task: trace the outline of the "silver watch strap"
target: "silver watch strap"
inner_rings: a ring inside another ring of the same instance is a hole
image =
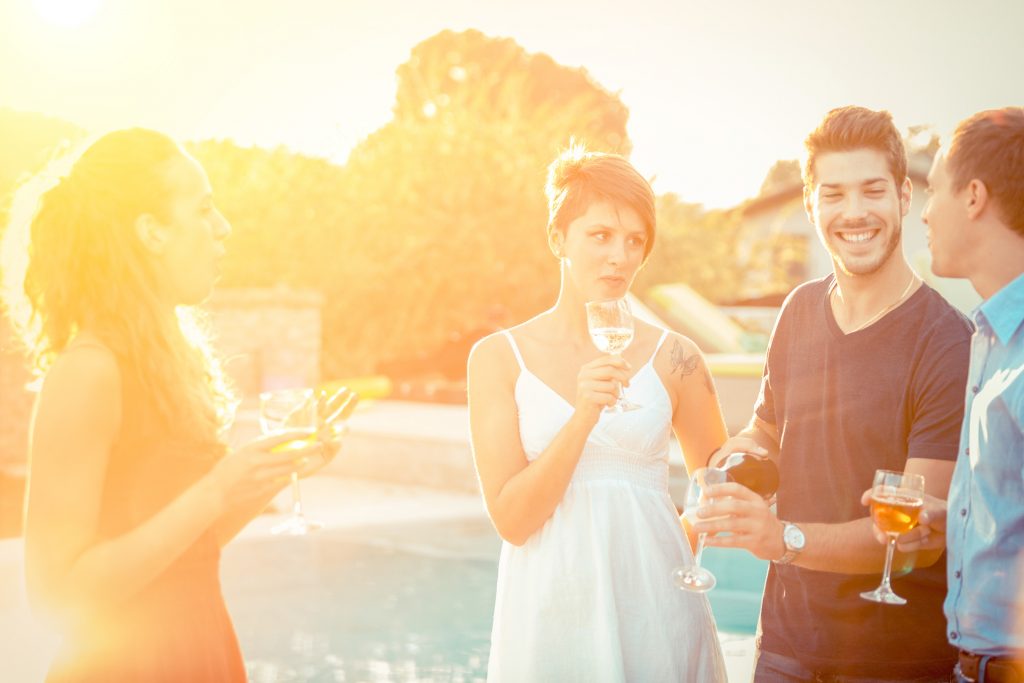
[[[789,564],[798,556],[802,549],[792,549],[786,539],[786,533],[789,527],[797,525],[790,522],[783,522],[783,542],[785,551],[782,557],[776,560],[773,560],[774,563],[780,565],[785,565]]]
[[[790,564],[796,557],[799,553],[797,552],[799,551],[791,550],[787,548],[783,556],[777,560],[773,560],[774,563],[778,565],[783,565]]]

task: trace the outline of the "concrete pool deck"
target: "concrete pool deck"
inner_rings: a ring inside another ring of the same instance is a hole
[[[351,419],[342,454],[319,475],[301,483],[305,514],[326,523],[327,533],[342,532],[348,537],[364,537],[372,541],[377,528],[399,528],[404,524],[426,521],[477,522],[487,519],[478,490],[469,447],[465,407],[381,401],[363,405]],[[24,593],[21,539],[0,540],[0,660],[3,664],[3,680],[18,683],[40,682],[55,645],[54,638],[31,618]],[[744,683],[751,678],[754,648],[754,636],[721,633],[729,680]],[[290,491],[286,489],[274,502],[279,512],[260,516],[242,531],[235,543],[241,544],[267,538],[270,527],[281,521],[290,509]],[[235,436],[241,440],[258,432],[254,414],[240,414]],[[417,548],[414,539],[401,539],[402,549],[412,552],[436,552],[436,548]],[[475,548],[456,548],[460,553],[481,551]],[[460,543],[455,534],[445,545]]]

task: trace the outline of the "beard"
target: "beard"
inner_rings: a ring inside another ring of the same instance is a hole
[[[902,233],[902,216],[897,216],[894,223],[894,227],[883,246],[881,254],[876,257],[844,257],[842,251],[826,239],[826,246],[834,262],[847,276],[864,276],[873,274],[885,265],[899,246],[901,241]],[[834,230],[852,230],[876,227],[877,221],[865,220],[856,221],[844,221],[835,226]],[[842,243],[842,238],[837,236],[832,239]],[[877,226],[880,231],[884,230],[884,224]]]

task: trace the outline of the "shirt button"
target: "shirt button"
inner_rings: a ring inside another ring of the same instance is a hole
[[[959,636],[959,634],[955,631],[951,631],[948,637],[952,640],[957,640]]]
[[[972,386],[971,390],[973,394],[978,394],[980,390],[979,386],[975,385],[973,386]]]
[[[966,508],[962,508],[960,511],[960,515],[963,517],[965,517],[966,516],[968,511],[967,510]]]
[[[966,449],[965,447],[965,455],[968,456],[970,455],[970,450],[968,446]]]
[[[954,577],[957,579],[960,579],[961,577],[961,572],[960,570],[956,570],[954,573]]]

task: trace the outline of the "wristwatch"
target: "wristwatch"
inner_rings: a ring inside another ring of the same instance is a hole
[[[783,533],[783,540],[785,548],[785,552],[782,557],[774,561],[776,564],[783,565],[791,563],[804,548],[806,541],[804,533],[796,524],[788,522],[784,522]]]

